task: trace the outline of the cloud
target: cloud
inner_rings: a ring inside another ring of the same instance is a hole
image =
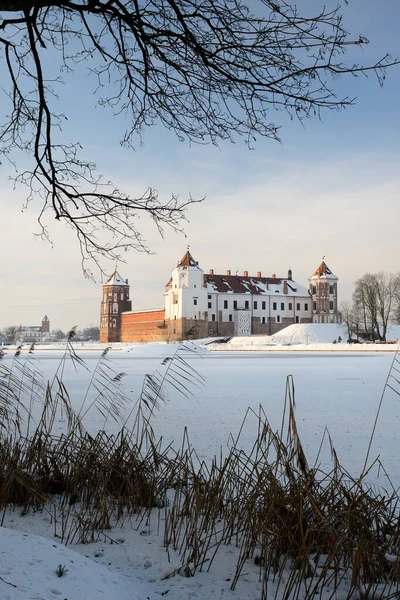
[[[166,230],[165,240],[159,237],[150,221],[141,218],[140,227],[155,255],[132,253],[126,256],[126,264],[120,263],[119,268],[123,276],[129,278],[135,308],[163,306],[163,290],[172,270],[190,243],[193,254],[205,271],[214,268],[216,272],[233,271],[285,275],[289,266],[293,269],[295,279],[304,285],[325,254],[329,266],[339,278],[340,298],[350,298],[354,280],[367,271],[398,271],[398,193],[400,178],[397,174],[397,156],[366,153],[362,155],[345,155],[335,161],[300,159],[282,164],[268,160],[268,171],[251,181],[246,178],[242,185],[222,191],[225,174],[221,173],[218,193],[210,193],[204,203],[190,207],[186,232],[187,238]],[[47,313],[54,327],[68,328],[77,322],[81,327],[98,322],[101,293],[100,285],[84,279],[81,274],[80,255],[74,236],[65,226],[50,223],[55,248],[31,236],[37,225],[33,207],[21,215],[22,196],[18,191],[11,199],[9,190],[3,186],[0,192],[7,201],[3,203],[0,224],[3,249],[8,256],[2,265],[1,289],[3,310],[0,328],[15,322],[35,325]],[[127,189],[137,190],[142,187],[140,181],[119,181]],[[189,183],[189,172],[182,175],[181,187]]]

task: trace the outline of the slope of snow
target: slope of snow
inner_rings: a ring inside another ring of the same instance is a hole
[[[9,529],[2,527],[0,531],[0,599],[5,600],[48,600],[57,598],[68,600],[139,600],[139,596],[135,592],[135,581],[112,572],[106,567],[95,562],[64,546],[39,536]],[[60,564],[63,575],[57,576],[57,570]]]
[[[359,344],[351,345],[346,343],[348,338],[346,326],[342,324],[293,324],[270,336],[265,335],[244,337],[234,337],[226,344],[215,344],[207,348],[218,351],[229,350],[271,350],[275,351],[281,349],[286,351],[295,350],[328,351],[395,351],[397,346],[393,344],[386,345],[374,344]],[[400,340],[400,325],[395,325],[388,326],[387,339],[391,341]],[[341,343],[337,342],[341,337]]]
[[[335,340],[336,342],[340,336],[343,341],[347,341],[347,336],[346,327],[342,324],[294,324],[287,327],[281,331],[269,337],[272,342],[284,344],[291,343],[303,344],[314,343],[331,343]]]

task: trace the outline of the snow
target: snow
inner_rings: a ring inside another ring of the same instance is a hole
[[[128,285],[127,281],[122,278],[116,269],[112,276],[108,279],[104,285],[114,286],[120,286],[120,285],[124,286]]]
[[[2,600],[48,600],[52,598],[59,598],[67,600],[139,600],[139,596],[135,594],[135,587],[140,588],[136,581],[112,572],[107,568],[69,548],[39,536],[1,527],[0,532],[0,596]],[[57,575],[57,570],[61,576]]]
[[[279,350],[289,351],[325,351],[348,352],[380,352],[396,350],[396,344],[383,345],[379,344],[347,344],[347,327],[343,324],[293,324],[270,336],[262,336],[234,337],[225,345],[216,344],[206,347],[216,351],[252,351],[256,350],[271,351],[275,352]],[[388,327],[387,337],[388,341],[395,341],[400,339],[400,325],[392,325]],[[342,341],[338,343],[339,336]]]
[[[292,373],[296,388],[296,415],[299,432],[310,464],[315,458],[327,425],[340,460],[353,476],[359,474],[363,465],[378,404],[393,357],[394,346],[376,346],[374,350],[390,348],[392,352],[360,353],[360,345],[328,344],[344,332],[338,325],[305,325],[294,325],[270,338],[242,338],[218,346],[218,352],[204,350],[189,353],[186,358],[204,376],[206,383],[193,397],[185,398],[170,388],[168,401],[154,417],[154,432],[164,437],[164,447],[171,442],[180,446],[184,428],[188,428],[190,441],[201,459],[208,461],[222,448],[223,453],[227,451],[231,434],[237,435],[248,406],[256,412],[261,403],[274,430],[280,428],[286,376]],[[247,561],[236,590],[230,590],[238,553],[234,545],[221,547],[210,571],[199,572],[191,579],[173,572],[180,566],[179,558],[171,550],[169,558],[163,545],[164,512],[153,511],[148,520],[127,522],[124,527],[114,527],[95,543],[65,548],[56,543],[54,519],[45,511],[25,514],[17,509],[5,511],[4,527],[0,531],[0,598],[15,600],[68,599],[151,600],[165,596],[174,600],[223,600],[228,596],[234,600],[254,600],[261,596],[260,571],[252,560]],[[123,381],[129,400],[127,413],[140,393],[143,376],[154,371],[162,359],[178,350],[178,344],[155,343],[151,344],[115,344],[109,356],[116,371],[126,373]],[[400,436],[398,395],[388,389],[385,396],[371,452],[371,461],[379,455],[395,487],[400,486],[400,465],[397,458]],[[104,345],[77,345],[88,367],[88,371],[66,364],[64,378],[74,407],[78,408]],[[36,350],[33,359],[35,366],[43,371],[46,378],[52,378],[63,350],[59,346],[58,350]],[[243,428],[241,443],[245,450],[250,449],[257,431],[257,418],[250,418]],[[272,346],[269,352],[250,352],[252,342],[260,339],[259,349],[268,349],[267,343],[277,343],[285,333],[293,346]],[[384,473],[374,470],[369,475],[369,482],[387,488],[389,484]],[[93,433],[104,426],[102,416],[92,413],[86,427]],[[332,467],[330,448],[325,443],[320,458],[322,468]],[[65,424],[59,414],[55,428],[56,433],[62,431]],[[56,571],[59,564],[68,568],[64,575],[58,579]],[[226,352],[236,344],[247,352]],[[108,431],[115,431],[118,425],[110,421],[106,423]],[[298,350],[302,348],[317,347],[313,354]],[[321,351],[325,345],[336,349],[335,353]],[[275,585],[272,581],[268,592],[274,597]],[[12,352],[7,352],[4,361],[12,361]],[[350,347],[355,349],[351,354],[344,352]],[[322,600],[330,596],[321,594]]]

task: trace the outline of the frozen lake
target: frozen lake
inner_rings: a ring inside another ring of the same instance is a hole
[[[191,355],[190,362],[205,379],[205,386],[192,398],[185,398],[170,389],[168,401],[155,416],[154,428],[157,435],[162,435],[165,442],[181,443],[184,426],[188,428],[191,442],[201,458],[209,459],[222,448],[227,448],[230,433],[236,436],[248,406],[256,410],[262,405],[273,428],[280,429],[286,380],[287,375],[293,375],[296,387],[297,421],[303,445],[310,463],[315,458],[326,425],[328,427],[340,460],[353,475],[357,475],[362,468],[376,412],[394,354],[360,354],[242,353],[207,352],[199,356]],[[371,453],[371,459],[379,455],[395,486],[400,485],[400,468],[397,457],[400,439],[400,397],[387,389]],[[109,355],[115,371],[127,373],[123,380],[128,398],[127,412],[132,407],[140,392],[144,374],[153,372],[172,348],[163,345],[159,352],[145,355],[146,349],[133,352],[114,352]],[[79,407],[100,354],[94,351],[81,353],[90,371],[81,368],[76,372],[70,364],[66,366],[64,379],[74,407]],[[37,352],[33,362],[48,380],[52,378],[59,363],[61,353],[53,352]],[[242,444],[249,449],[256,434],[256,418],[245,427]],[[102,419],[92,412],[85,425],[90,432],[101,427]],[[330,468],[330,453],[327,444],[321,456],[323,467]],[[387,486],[385,475],[373,473],[370,477],[371,481]],[[109,422],[108,429],[117,429],[116,424]],[[4,359],[8,364],[12,357],[10,353]],[[56,425],[61,430],[62,422]]]

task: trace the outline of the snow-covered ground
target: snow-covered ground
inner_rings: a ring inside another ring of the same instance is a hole
[[[140,584],[133,578],[123,577],[91,559],[44,537],[3,527],[0,531],[0,596],[2,600],[47,600],[59,598],[63,600],[85,600],[89,599],[120,600],[143,600],[145,596],[139,596],[135,591],[141,592]]]
[[[388,344],[373,343],[347,344],[347,327],[343,324],[294,324],[271,336],[262,335],[258,336],[254,335],[246,337],[234,337],[227,343],[221,343],[215,342],[215,338],[207,338],[194,341],[195,345],[209,351],[272,351],[315,352],[319,351],[326,352],[392,352],[396,350],[400,337],[400,325],[389,325],[387,333]],[[142,356],[167,356],[178,348],[178,343],[154,342],[152,343],[117,343],[109,344],[113,352],[136,354]],[[104,344],[88,342],[74,342],[73,345],[79,353],[97,353],[105,348]],[[36,346],[36,352],[62,352],[66,345],[64,342]],[[16,346],[9,346],[10,351],[15,350]]]
[[[348,337],[346,327],[342,324],[292,324],[281,331],[271,336],[234,337],[226,344],[215,344],[207,345],[208,350],[221,351],[274,351],[315,352],[319,351],[326,352],[370,352],[395,351],[398,343],[382,344],[373,344],[369,343],[357,344],[346,344]],[[400,325],[392,325],[388,327],[387,340],[391,342],[397,342],[400,338]]]
[[[220,449],[227,449],[230,434],[236,435],[248,406],[256,410],[262,405],[273,428],[280,428],[286,376],[292,374],[295,380],[298,429],[310,462],[315,459],[325,427],[329,428],[338,456],[345,467],[355,476],[361,471],[379,401],[394,353],[302,353],[224,352],[222,346],[219,352],[188,353],[188,360],[205,377],[205,384],[192,398],[184,398],[171,389],[168,401],[154,417],[155,433],[163,436],[165,445],[172,441],[180,444],[184,427],[188,428],[190,440],[202,459],[210,460]],[[9,548],[17,548],[17,542],[6,529],[0,530],[0,552],[4,560],[0,561],[0,598],[43,600],[51,598],[84,599],[113,598],[146,600],[166,596],[175,600],[225,598],[248,600],[260,597],[259,569],[250,560],[234,592],[229,591],[237,550],[233,547],[224,547],[209,572],[197,573],[193,579],[180,576],[167,577],[179,566],[179,559],[172,554],[169,561],[162,541],[162,517],[155,516],[149,522],[135,523],[113,530],[95,544],[69,547],[67,554],[55,544],[26,536],[19,546],[24,552],[22,567],[15,566],[17,557]],[[144,374],[153,372],[162,358],[178,348],[172,344],[137,344],[109,354],[116,371],[127,373],[123,379],[128,398],[127,415],[140,392]],[[371,458],[379,455],[395,486],[400,486],[400,465],[397,458],[400,436],[400,420],[399,397],[389,388],[386,393],[372,448]],[[53,539],[54,527],[51,516],[45,512],[23,515],[18,509],[5,513],[5,527]],[[66,366],[64,376],[73,406],[79,407],[100,352],[93,350],[83,355],[89,370],[76,369],[70,364]],[[44,372],[45,377],[51,379],[60,360],[61,352],[36,351],[32,364]],[[257,433],[256,418],[250,418],[243,429],[242,446],[249,449]],[[86,424],[91,432],[104,426],[99,413],[92,413]],[[369,475],[371,482],[387,488],[388,482],[383,473],[375,471]],[[331,466],[330,450],[326,443],[320,459],[323,466]],[[54,574],[59,563],[68,569],[60,579]],[[64,425],[61,414],[55,426],[61,432]],[[97,572],[92,560],[103,565],[104,569]],[[109,420],[106,427],[113,430],[118,426]],[[114,586],[115,596],[108,592],[108,585]],[[3,360],[10,362],[13,356],[9,352]]]

